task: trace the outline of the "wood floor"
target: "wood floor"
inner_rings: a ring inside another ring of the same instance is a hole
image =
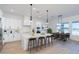
[[[52,45],[46,48],[44,46],[43,48],[38,50],[37,53],[34,49],[33,51],[33,54],[79,54],[79,42],[74,41],[70,40],[66,42],[59,41],[55,40],[53,44],[53,47]],[[17,42],[6,43],[3,48],[1,52],[1,54],[29,54],[29,52],[28,51],[24,51],[21,47],[21,42],[19,41],[15,41]]]
[[[21,47],[21,42],[20,41],[16,41],[14,42],[6,43],[3,48],[1,53],[10,54],[19,54],[26,53],[26,51],[24,51]]]

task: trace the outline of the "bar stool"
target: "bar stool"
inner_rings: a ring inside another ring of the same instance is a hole
[[[40,50],[42,46],[45,45],[46,48],[46,42],[45,37],[39,37],[38,40],[38,49],[40,46]],[[40,44],[40,45],[39,46],[39,44]]]
[[[35,48],[37,51],[37,42],[36,38],[30,38],[28,42],[28,49],[30,52],[31,53],[32,48]]]
[[[54,35],[51,35],[51,43],[53,46]]]
[[[51,36],[46,36],[46,44],[50,45],[51,43],[50,44],[51,40],[50,42],[51,38],[50,40]]]

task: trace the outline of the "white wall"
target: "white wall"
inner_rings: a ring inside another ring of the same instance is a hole
[[[79,41],[79,36],[73,35],[72,34],[72,22],[75,21],[79,21],[79,15],[74,15],[76,16],[72,16],[64,18],[63,18],[62,22],[68,22],[69,24],[69,31],[71,35],[71,40],[74,40]],[[49,23],[52,23],[50,25],[54,32],[58,31],[57,30],[57,27],[56,26],[58,22],[57,18],[56,20],[53,20]]]
[[[56,20],[52,19],[53,20],[50,20],[48,25],[50,29],[51,27],[52,29],[52,31],[55,32],[57,31],[56,26],[57,22],[57,18]]]
[[[1,9],[0,11],[0,17],[4,16],[3,15],[3,13]]]

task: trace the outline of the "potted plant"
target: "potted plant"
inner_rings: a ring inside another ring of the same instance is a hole
[[[53,29],[49,28],[47,29],[47,33],[48,33],[52,34],[52,30]]]

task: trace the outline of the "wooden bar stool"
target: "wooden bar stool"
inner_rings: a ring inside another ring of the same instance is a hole
[[[54,35],[51,35],[51,43],[53,46]]]
[[[46,42],[45,37],[39,37],[38,40],[38,49],[40,46],[40,50],[42,46],[45,45],[46,48]],[[39,44],[40,44],[40,45],[39,46]]]
[[[46,44],[49,46],[51,43],[51,36],[46,36]]]
[[[36,38],[30,38],[28,42],[28,49],[30,52],[31,54],[31,51],[34,47],[37,51],[37,42]]]

